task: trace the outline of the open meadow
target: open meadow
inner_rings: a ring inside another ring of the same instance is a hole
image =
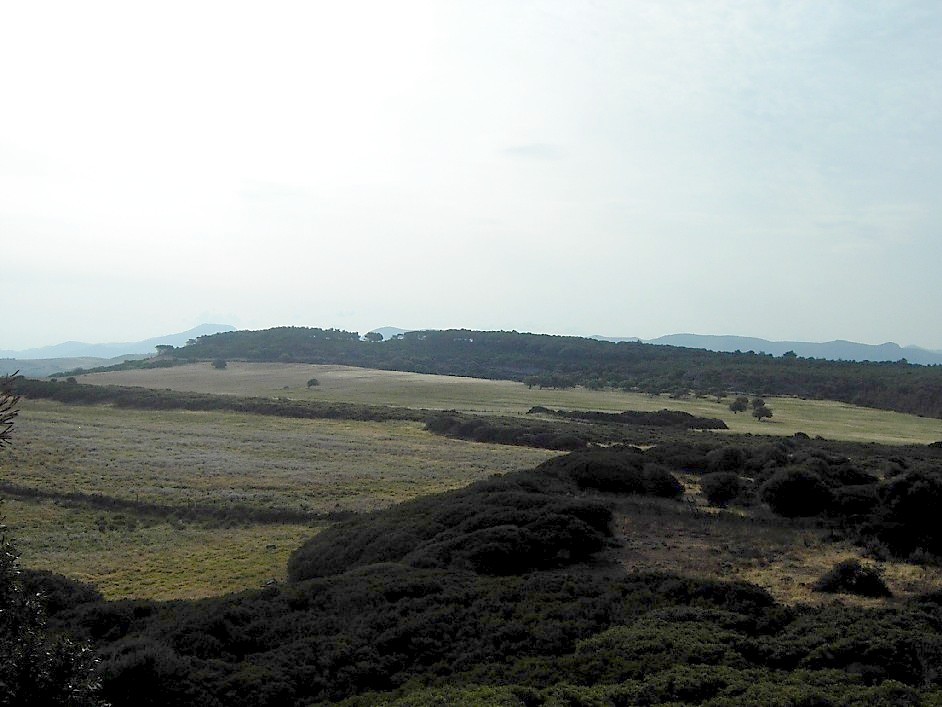
[[[555,453],[542,450],[451,440],[424,431],[419,423],[302,420],[232,413],[124,410],[107,406],[65,405],[48,401],[22,400],[14,444],[0,457],[0,494],[7,499],[2,511],[28,567],[52,569],[97,585],[108,597],[170,598],[203,596],[256,586],[271,578],[284,578],[286,556],[304,538],[314,534],[330,514],[368,511],[407,499],[465,485],[490,475],[533,466]]]

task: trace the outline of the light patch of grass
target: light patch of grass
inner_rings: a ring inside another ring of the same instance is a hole
[[[231,504],[322,513],[342,510],[364,512],[421,495],[463,486],[493,474],[531,467],[556,454],[550,451],[449,439],[425,431],[419,422],[369,422],[334,420],[303,420],[237,413],[121,410],[107,406],[69,406],[47,401],[22,400],[15,441],[0,460],[0,480],[57,493],[83,492],[178,507],[193,503],[222,506]]]
[[[446,409],[499,414],[524,414],[534,405],[575,410],[623,411],[628,410],[653,411],[664,409],[685,411],[695,415],[722,418],[734,433],[788,436],[798,432],[839,440],[907,444],[925,444],[942,439],[942,420],[837,403],[784,397],[765,398],[774,415],[771,420],[759,422],[748,413],[735,414],[728,409],[730,399],[700,398],[675,399],[617,390],[591,390],[583,388],[564,390],[529,388],[523,383],[326,365],[230,362],[226,370],[214,370],[208,362],[170,368],[91,374],[78,378],[85,383],[128,385],[211,393],[392,405],[417,408]],[[315,376],[321,384],[307,389],[306,381]]]
[[[419,423],[299,420],[234,413],[122,410],[106,406],[70,405],[23,399],[13,445],[0,454],[0,480],[57,494],[80,493],[159,504],[164,511],[141,515],[132,510],[102,511],[69,501],[70,507],[43,500],[8,497],[1,509],[22,552],[24,566],[48,569],[92,583],[110,598],[139,597],[159,599],[200,597],[259,586],[269,578],[283,579],[287,555],[317,529],[303,524],[254,523],[218,528],[219,521],[183,522],[176,519],[193,504],[215,508],[289,509],[312,512],[369,511],[419,496],[456,488],[497,473],[535,466],[556,453],[541,450],[451,440],[426,432]]]
[[[118,514],[61,506],[48,501],[23,501],[7,498],[2,507],[7,525],[19,551],[21,566],[53,571],[94,585],[107,599],[138,598],[161,600],[199,598],[260,586],[271,580],[285,581],[287,557],[300,543],[318,532],[320,526],[297,524],[261,524],[232,527],[219,527],[163,521],[139,520],[129,514]]]

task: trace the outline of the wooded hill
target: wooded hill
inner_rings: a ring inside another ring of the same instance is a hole
[[[607,387],[678,395],[738,392],[826,399],[942,419],[942,366],[916,366],[901,362],[847,362],[747,353],[722,353],[633,342],[612,343],[583,338],[519,333],[460,330],[410,332],[399,338],[383,341],[362,341],[357,333],[330,329],[281,327],[259,331],[236,331],[201,337],[192,344],[166,351],[160,358],[149,363],[127,363],[127,367],[170,365],[174,362],[219,359],[352,365],[380,369],[513,380],[546,387]]]

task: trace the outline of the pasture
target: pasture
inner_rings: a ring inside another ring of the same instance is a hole
[[[286,555],[320,527],[319,516],[348,512],[364,512],[410,498],[458,487],[493,474],[533,466],[554,454],[543,450],[483,444],[443,438],[424,431],[419,423],[300,420],[231,413],[120,410],[107,406],[64,405],[46,401],[22,400],[13,445],[0,455],[0,482],[13,485],[0,493],[7,500],[0,510],[18,543],[24,566],[52,569],[93,583],[109,597],[177,598],[203,596],[256,586],[269,578],[284,578]],[[310,516],[310,521],[291,517],[282,522],[267,522],[265,514],[283,511]]]
[[[7,499],[0,510],[17,541],[25,566],[55,570],[94,584],[109,598],[197,598],[284,580],[286,556],[305,539],[345,512],[365,512],[415,497],[459,487],[494,474],[531,467],[555,454],[549,451],[455,440],[425,432],[421,423],[402,421],[301,420],[239,413],[116,409],[106,405],[67,405],[41,400],[22,400],[13,446],[0,454],[0,494]],[[139,386],[210,393],[457,410],[487,414],[524,415],[532,406],[605,411],[672,409],[725,420],[733,433],[790,435],[800,431],[833,439],[922,445],[942,438],[941,421],[823,401],[768,398],[775,418],[759,423],[747,413],[733,414],[728,408],[729,399],[701,398],[673,399],[619,391],[532,389],[520,383],[332,366],[232,363],[220,371],[205,363],[171,368],[83,375],[80,382]],[[741,523],[725,512],[713,519],[692,501],[672,508],[640,504],[620,529],[623,565],[739,577],[765,586],[785,601],[813,601],[808,584],[829,563],[856,550],[830,544],[815,529],[784,529]],[[939,583],[938,572],[923,576],[910,565],[889,564],[886,573],[901,594]],[[665,521],[673,528],[669,537],[663,534]]]

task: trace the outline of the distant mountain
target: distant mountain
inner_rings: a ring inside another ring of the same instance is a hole
[[[909,363],[925,365],[942,365],[942,352],[928,350],[913,346],[902,347],[892,342],[875,345],[840,340],[822,342],[771,341],[759,338],[732,336],[721,336],[690,334],[675,334],[644,341],[651,344],[676,346],[722,352],[750,351],[778,356],[790,351],[801,357],[834,360],[859,361],[898,361],[905,358]]]
[[[28,377],[43,377],[65,371],[73,371],[79,368],[88,369],[119,364],[127,360],[135,360],[147,358],[146,354],[127,354],[112,358],[90,357],[80,357],[25,359],[0,358],[0,376],[13,374],[15,372]]]
[[[109,359],[132,354],[154,354],[156,345],[164,345],[183,346],[187,340],[222,332],[235,331],[235,326],[220,324],[202,324],[188,331],[156,337],[136,342],[107,343],[95,344],[71,341],[45,347],[17,351],[0,350],[0,358],[23,359],[56,359],[84,357]]]

